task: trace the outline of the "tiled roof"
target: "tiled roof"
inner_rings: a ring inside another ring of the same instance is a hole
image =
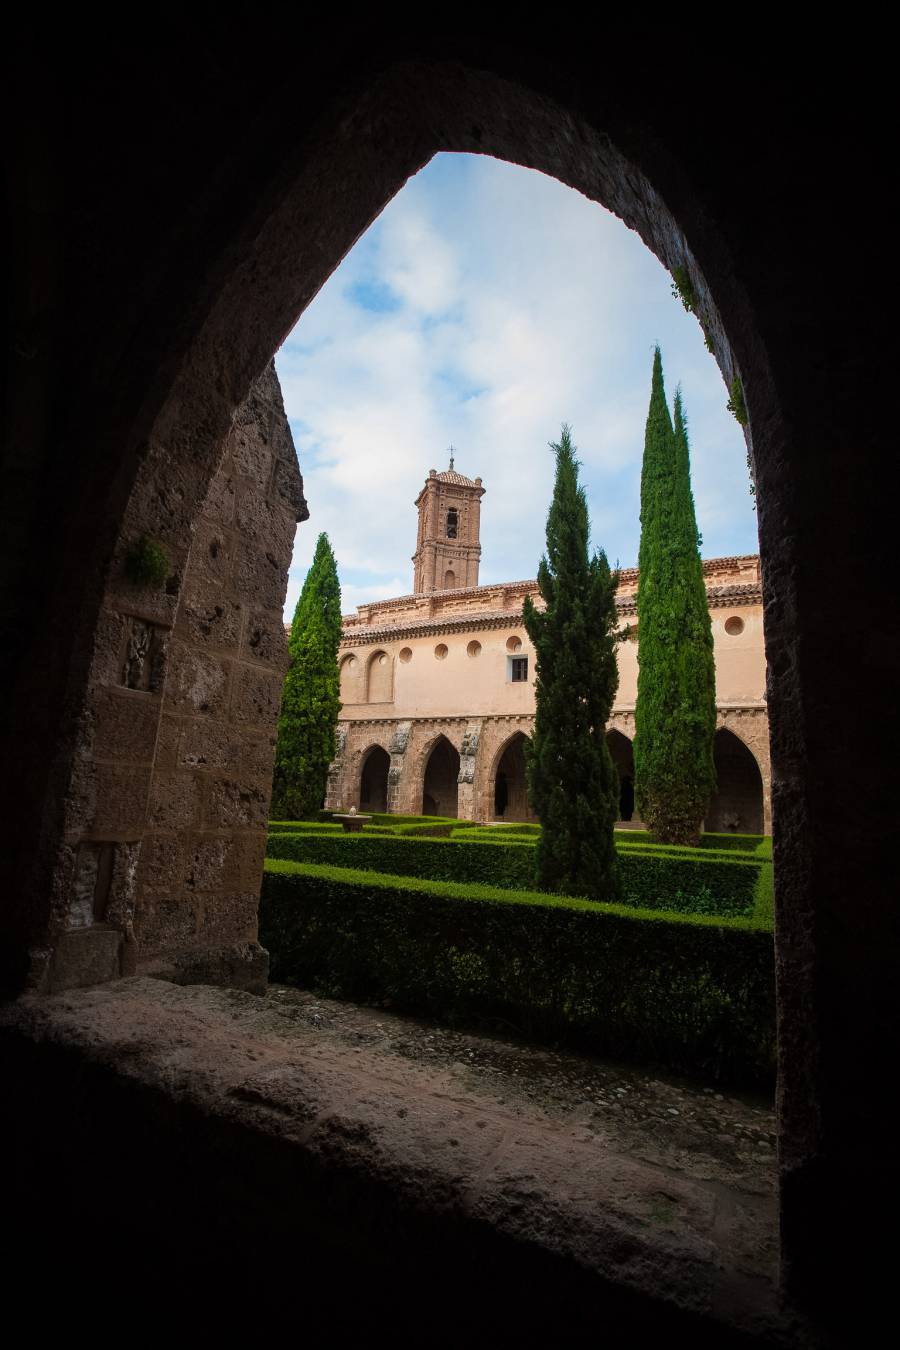
[[[453,470],[447,470],[436,475],[436,480],[442,482],[462,486],[475,488],[481,486],[473,480]]]

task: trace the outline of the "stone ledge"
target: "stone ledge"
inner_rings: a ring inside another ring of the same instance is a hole
[[[36,1176],[64,1177],[85,1222],[91,1217],[150,1268],[225,1271],[234,1259],[245,1273],[305,1264],[323,1279],[343,1269],[349,1292],[360,1279],[377,1299],[398,1278],[410,1308],[427,1289],[451,1300],[439,1313],[442,1324],[475,1311],[489,1290],[504,1306],[503,1327],[535,1325],[527,1290],[538,1279],[558,1333],[594,1313],[624,1327],[688,1332],[696,1345],[799,1344],[779,1320],[773,1278],[757,1253],[772,1245],[774,1204],[748,1211],[744,1197],[580,1138],[571,1128],[490,1107],[419,1063],[387,1069],[363,1050],[331,1046],[314,1050],[300,1044],[273,1002],[243,992],[133,978],[45,999],[28,998],[0,1012],[9,1103],[4,1123],[28,1186],[12,1203],[38,1214],[43,1208]],[[662,1228],[651,1216],[662,1191],[675,1216]],[[140,1180],[122,1200],[122,1180],[131,1170]]]

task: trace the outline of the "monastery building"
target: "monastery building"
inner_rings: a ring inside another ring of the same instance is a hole
[[[452,457],[448,472],[431,470],[416,501],[418,526],[412,594],[359,606],[355,615],[345,616],[339,656],[341,712],[326,804],[329,809],[455,816],[481,822],[533,819],[526,797],[523,742],[532,732],[535,708],[534,653],[521,616],[526,595],[542,606],[536,580],[479,586],[481,478],[470,479],[455,471]],[[706,830],[752,833],[771,832],[770,771],[759,557],[753,555],[705,560],[704,567],[714,637],[718,715],[715,748],[718,787],[705,823]],[[632,747],[637,683],[636,596],[638,569],[621,570],[616,604],[623,626],[633,625],[632,637],[618,646],[619,687],[607,734],[621,784],[621,823],[640,826],[635,814]]]

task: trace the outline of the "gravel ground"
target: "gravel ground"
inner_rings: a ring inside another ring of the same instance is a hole
[[[397,1059],[432,1065],[458,1079],[460,1088],[529,1118],[539,1116],[577,1127],[584,1139],[597,1138],[622,1153],[714,1183],[719,1182],[759,1196],[773,1192],[775,1185],[775,1125],[773,1104],[763,1097],[727,1092],[690,1080],[567,1051],[529,1045],[498,1035],[460,1031],[387,1011],[324,998],[288,986],[272,985],[267,996],[273,1012],[294,1023],[294,1032],[347,1046],[374,1062]]]

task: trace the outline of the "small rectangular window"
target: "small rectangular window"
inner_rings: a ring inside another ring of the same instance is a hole
[[[510,672],[509,677],[512,682],[526,682],[528,678],[528,657],[509,657],[510,665]]]

